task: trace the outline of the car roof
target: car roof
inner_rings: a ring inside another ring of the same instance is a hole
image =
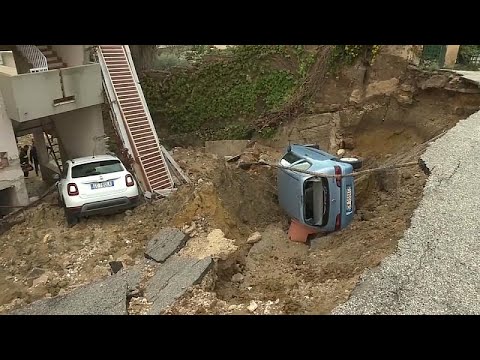
[[[82,157],[69,160],[73,165],[79,165],[98,161],[113,160],[120,160],[116,157],[111,155],[96,155],[94,156]]]

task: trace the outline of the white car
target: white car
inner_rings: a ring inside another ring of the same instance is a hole
[[[110,213],[135,207],[139,200],[139,192],[137,184],[134,178],[117,157],[109,155],[96,155],[98,156],[85,157],[68,160],[65,164],[61,177],[56,175],[58,194],[60,203],[64,208],[68,225],[75,225],[82,216]]]

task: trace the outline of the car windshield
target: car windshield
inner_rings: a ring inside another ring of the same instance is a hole
[[[303,159],[295,154],[291,152],[286,153],[280,162],[282,166],[289,167],[293,169],[303,170],[304,171],[308,170],[311,166],[311,165],[307,160]]]
[[[103,161],[100,161],[83,164],[72,167],[72,178],[79,178],[97,175],[101,175],[106,174],[123,171],[124,170],[119,160],[107,160]]]

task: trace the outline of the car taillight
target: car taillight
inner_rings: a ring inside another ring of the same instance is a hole
[[[134,180],[132,176],[133,175],[128,174],[125,176],[126,186],[129,187],[134,186],[135,182],[134,184]]]
[[[342,173],[341,167],[339,166],[334,166],[335,172],[336,185],[339,187],[341,187]]]
[[[341,214],[338,214],[336,217],[335,226],[335,230],[339,230],[341,226]]]
[[[79,195],[79,193],[77,185],[74,183],[69,183],[67,186],[67,192],[69,196],[74,196]]]

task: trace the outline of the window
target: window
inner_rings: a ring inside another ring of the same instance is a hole
[[[288,152],[282,159],[280,163],[282,166],[304,171],[308,170],[311,166],[311,165],[307,160],[303,159],[295,154],[291,152]]]
[[[124,171],[122,164],[117,160],[106,160],[104,161],[100,161],[83,164],[72,167],[72,178],[78,178],[98,175],[102,175],[111,173]]]

